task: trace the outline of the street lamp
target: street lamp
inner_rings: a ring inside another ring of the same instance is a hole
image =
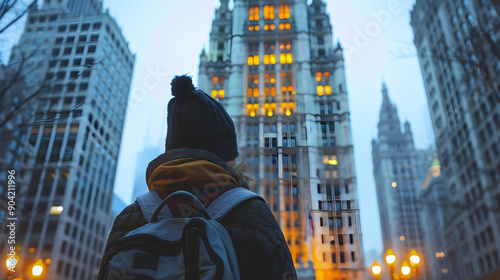
[[[382,268],[380,264],[375,260],[371,267],[372,273],[376,279],[379,279],[381,275],[382,271]]]
[[[43,263],[41,259],[40,259],[33,265],[32,270],[32,274],[35,278],[36,279],[42,275],[44,268]]]
[[[415,272],[415,276],[417,277],[418,275],[418,270],[420,266],[421,262],[421,258],[417,253],[415,249],[412,249],[410,253],[409,260],[410,260],[410,264],[412,268]]]
[[[411,276],[411,268],[407,260],[404,260],[402,264],[400,269],[401,273],[399,278],[402,280],[407,279]]]
[[[417,277],[418,275],[418,269],[421,263],[421,258],[413,248],[408,257],[408,259],[404,259],[399,270],[399,276],[396,272],[395,266],[396,266],[397,257],[392,249],[388,249],[388,250],[385,256],[385,261],[391,272],[392,276],[394,280],[405,280],[409,279],[412,275],[412,271],[415,271],[414,276]],[[375,261],[371,267],[373,276],[377,279],[381,278],[382,268],[375,259]]]

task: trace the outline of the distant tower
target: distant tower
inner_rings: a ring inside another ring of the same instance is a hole
[[[382,89],[383,100],[378,125],[378,139],[372,141],[373,172],[375,179],[382,232],[384,253],[390,248],[395,252],[399,259],[398,267],[403,259],[407,257],[413,248],[422,256],[425,255],[424,239],[420,215],[420,204],[418,204],[419,187],[423,180],[428,162],[427,155],[431,154],[415,149],[410,125],[407,121],[402,132],[396,107],[391,102],[388,94],[388,90],[384,82]],[[423,279],[430,279],[427,275],[427,264],[423,261],[419,273]],[[426,258],[421,258],[426,261]]]
[[[30,74],[25,80],[41,84],[41,89],[33,100],[33,105],[25,108],[24,112],[31,114],[27,137],[24,137],[20,168],[27,183],[19,186],[17,200],[17,216],[16,247],[20,261],[13,278],[21,274],[27,279],[32,266],[40,258],[45,266],[42,278],[54,280],[63,279],[82,280],[95,279],[106,240],[112,221],[111,207],[116,170],[133,67],[135,58],[114,19],[107,13],[102,13],[102,1],[90,0],[45,0],[41,9],[34,8],[29,12],[23,34],[12,52],[11,63],[20,59],[20,53],[35,54],[26,66]],[[3,257],[8,244],[2,240],[0,247]]]
[[[216,10],[211,32],[208,52],[202,51],[200,56],[199,87],[221,101],[235,122],[241,157],[252,170],[255,178],[253,189],[265,197],[282,228],[301,279],[362,279],[364,272],[357,191],[343,55],[341,45],[333,43],[332,27],[323,1],[315,0],[308,6],[306,0],[292,1],[273,1],[235,0],[232,11],[227,9],[227,1],[221,1],[221,7]],[[314,226],[314,237],[306,236],[309,223],[305,208],[309,208]]]

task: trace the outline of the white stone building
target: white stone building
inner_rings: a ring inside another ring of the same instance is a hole
[[[301,279],[329,279],[362,279],[364,274],[361,235],[349,107],[342,47],[333,43],[332,27],[322,0],[314,0],[309,6],[306,0],[292,1],[279,1],[235,0],[232,10],[228,9],[228,0],[221,0],[221,6],[216,10],[211,32],[208,53],[204,50],[200,56],[199,87],[221,101],[235,122],[241,157],[251,169],[255,179],[253,189],[264,196],[282,228]],[[306,238],[307,226],[306,207],[309,208],[314,226],[314,238]]]

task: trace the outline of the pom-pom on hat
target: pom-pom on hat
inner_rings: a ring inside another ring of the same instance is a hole
[[[178,148],[184,148],[201,149],[209,151],[215,154],[225,161],[229,161],[235,159],[238,155],[237,141],[235,127],[231,118],[221,104],[210,96],[202,91],[195,88],[190,77],[186,75],[175,76],[171,82],[171,88],[173,97],[168,104],[166,150],[170,150]]]

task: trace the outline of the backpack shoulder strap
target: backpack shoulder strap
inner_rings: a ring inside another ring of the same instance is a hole
[[[231,210],[243,202],[250,199],[254,198],[258,198],[264,200],[261,196],[245,188],[241,187],[237,187],[225,192],[219,196],[207,207],[207,211],[213,219],[218,220],[222,218]]]
[[[139,205],[145,219],[148,223],[152,220],[151,219],[153,213],[161,202],[162,202],[162,200],[156,191],[152,190],[150,190],[150,191],[136,198],[136,200]],[[168,217],[172,215],[171,214],[168,208],[169,207],[165,207],[159,212],[163,215]]]

